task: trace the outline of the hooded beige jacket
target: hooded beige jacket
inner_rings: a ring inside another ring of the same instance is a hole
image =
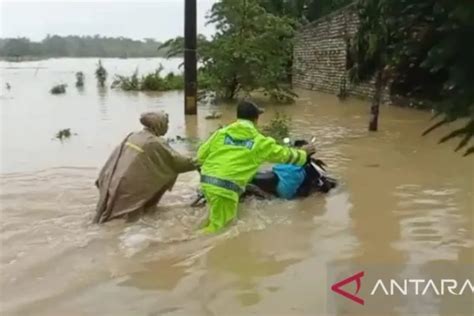
[[[143,114],[140,120],[145,127],[142,131],[131,133],[124,140],[113,152],[102,169],[96,182],[100,195],[96,210],[94,223],[102,223],[115,218],[145,210],[145,209],[158,203],[166,190],[171,190],[179,173],[188,172],[197,168],[195,161],[191,158],[186,157],[173,150],[162,136],[166,133],[168,126],[168,116],[162,112]]]

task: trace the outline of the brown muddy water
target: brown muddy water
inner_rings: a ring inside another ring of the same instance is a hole
[[[204,116],[215,109],[213,105],[201,105],[197,117],[183,117],[182,93],[126,93],[109,89],[97,89],[93,73],[96,59],[55,59],[17,64],[1,62],[1,223],[1,295],[0,314],[6,315],[327,315],[327,301],[330,285],[327,280],[328,267],[339,262],[405,266],[416,264],[424,267],[436,262],[474,263],[474,204],[473,189],[474,167],[472,158],[464,158],[452,151],[454,144],[435,144],[447,128],[426,137],[419,136],[429,124],[430,113],[394,107],[383,107],[381,111],[380,132],[371,134],[366,131],[368,106],[364,101],[348,100],[341,103],[334,96],[299,90],[300,97],[296,104],[289,106],[266,105],[266,121],[276,110],[291,114],[294,134],[306,137],[317,136],[318,154],[329,166],[330,173],[340,180],[340,186],[328,195],[318,195],[295,201],[247,201],[242,204],[238,221],[222,234],[206,237],[196,235],[196,229],[206,210],[189,208],[198,184],[198,174],[190,173],[180,176],[174,191],[166,195],[156,212],[134,223],[114,221],[100,227],[90,224],[98,195],[93,183],[99,169],[112,149],[129,131],[140,128],[137,115],[146,110],[164,109],[170,113],[171,121],[169,136],[205,137],[220,124],[230,122],[235,114],[231,105],[216,108],[224,114],[219,121],[204,120]],[[143,72],[155,69],[160,59],[104,59],[104,64],[110,73],[130,74],[137,67]],[[60,128],[70,128],[76,135],[62,143],[52,138]],[[69,84],[66,95],[54,96],[47,91],[58,82]],[[85,71],[86,85],[82,91],[73,86],[75,71]],[[167,70],[176,70],[180,60],[162,61]],[[190,146],[179,142],[175,147],[182,152],[190,152]],[[430,307],[435,315],[439,312],[435,301]],[[10,82],[11,90],[6,90],[4,82]],[[394,312],[403,314],[403,309]]]

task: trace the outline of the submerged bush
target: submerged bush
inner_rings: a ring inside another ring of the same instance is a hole
[[[262,127],[262,132],[267,136],[273,137],[278,143],[283,143],[283,139],[290,136],[290,128],[291,118],[284,114],[277,112],[270,122]]]
[[[177,90],[184,89],[184,76],[181,74],[177,75],[171,72],[164,77],[160,76],[163,68],[160,64],[160,67],[152,73],[145,75],[140,78],[138,75],[138,69],[130,76],[126,76],[116,75],[113,82],[112,86],[113,88],[117,87],[123,90],[128,91],[160,91]]]
[[[168,89],[169,90],[177,90],[184,89],[184,76],[181,74],[177,75],[172,72],[171,72],[167,74],[165,78],[165,85]]]
[[[142,77],[141,82],[140,89],[138,90],[147,91],[164,91],[169,90],[166,85],[164,80],[160,75],[161,70],[159,69],[152,73],[148,74]]]
[[[112,84],[112,88],[118,87],[126,91],[131,91],[140,90],[140,82],[138,78],[138,70],[135,70],[135,71],[130,77],[118,75],[116,75],[114,80]]]
[[[57,85],[52,88],[51,87],[50,93],[53,94],[63,94],[67,91],[66,90],[67,85],[65,84],[59,84],[61,85]]]
[[[107,78],[107,71],[103,66],[101,60],[99,60],[97,68],[95,74],[98,81],[99,85],[103,87]]]
[[[56,136],[55,137],[60,140],[62,141],[64,139],[70,138],[72,134],[70,128],[66,128],[68,129],[63,129],[57,132]]]
[[[84,85],[84,73],[80,71],[75,74],[76,78],[76,87],[83,87]]]
[[[198,90],[203,91],[209,91],[214,90],[213,87],[213,79],[211,75],[203,69],[201,67],[198,71]]]

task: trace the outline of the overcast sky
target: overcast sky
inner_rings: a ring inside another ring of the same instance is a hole
[[[118,1],[106,0],[84,1],[26,1],[0,0],[1,24],[0,37],[27,37],[35,41],[42,40],[47,34],[70,35],[98,35],[115,37],[122,36],[136,39],[151,38],[161,41],[183,34],[184,22],[183,16],[184,12],[184,0],[156,0]],[[198,33],[202,33],[209,37],[214,31],[214,27],[205,25],[205,17],[215,0],[198,0]]]

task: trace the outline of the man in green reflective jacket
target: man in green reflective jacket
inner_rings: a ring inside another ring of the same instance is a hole
[[[306,145],[300,149],[294,149],[279,145],[273,138],[264,136],[257,130],[256,126],[259,116],[263,111],[256,105],[249,101],[242,101],[237,108],[237,121],[216,131],[198,150],[198,162],[201,166],[201,188],[209,206],[209,212],[208,221],[202,232],[212,233],[220,230],[236,217],[237,213],[239,198],[246,186],[254,176],[261,164],[265,162],[294,164],[300,166],[304,165],[310,155],[314,153],[314,145],[310,144]]]

